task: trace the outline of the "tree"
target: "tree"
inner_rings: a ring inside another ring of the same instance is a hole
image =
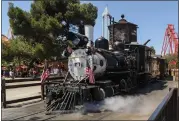
[[[61,54],[63,47],[60,47],[62,46],[56,44],[56,38],[62,33],[64,33],[64,28],[67,27],[68,29],[69,24],[79,25],[82,20],[85,24],[90,24],[94,26],[95,24],[95,20],[97,17],[97,8],[90,3],[86,4],[80,4],[80,0],[47,0],[39,1],[35,0],[31,5],[31,7],[30,12],[23,11],[23,10],[18,7],[14,7],[12,3],[10,4],[8,14],[11,28],[12,28],[14,35],[19,35],[24,37],[26,41],[33,45],[40,43],[43,45],[44,53],[43,57],[48,59],[52,57],[53,56],[61,56]],[[63,25],[63,22],[65,22],[66,26]]]
[[[156,55],[154,54],[156,53],[155,50],[153,46],[149,47],[152,49],[152,54]]]
[[[172,55],[168,54],[166,55],[165,56],[165,57],[168,63],[169,62],[173,60],[176,61],[178,60],[177,55]]]
[[[34,58],[38,58],[43,59],[43,56],[42,56],[44,53],[42,44],[35,44],[34,46],[30,43],[26,41],[24,41],[24,38],[19,36],[14,39],[13,39],[7,44],[1,43],[3,44],[2,55],[2,60],[8,62],[16,62],[14,63],[18,62],[20,66],[21,62],[21,60],[26,60],[27,62],[32,59]]]
[[[168,63],[170,68],[177,68],[178,66],[179,61],[177,55],[173,55],[167,54],[169,55],[165,55],[165,58],[167,62]],[[176,62],[176,65],[171,63],[172,61]]]

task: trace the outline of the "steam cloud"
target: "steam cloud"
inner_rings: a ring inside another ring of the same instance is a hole
[[[106,110],[110,110],[110,111],[123,113],[128,114],[126,113],[130,114],[132,113],[132,114],[136,113],[139,114],[144,115],[148,114],[153,111],[155,106],[154,101],[153,99],[145,98],[148,96],[139,95],[141,96],[125,96],[127,97],[118,96],[106,99],[104,102],[103,108]]]
[[[89,111],[90,112],[98,112],[99,110],[102,111],[109,111],[121,113],[126,114],[136,114],[145,115],[149,115],[154,111],[156,107],[159,103],[159,102],[155,100],[155,96],[153,97],[152,97],[149,95],[140,95],[138,96],[118,96],[107,98],[103,102],[96,104],[85,104],[85,109]]]

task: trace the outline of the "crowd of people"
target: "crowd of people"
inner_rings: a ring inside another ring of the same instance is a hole
[[[1,76],[5,78],[13,78],[11,79],[18,78],[31,77],[36,78],[41,76],[43,70],[43,66],[42,68],[36,67],[32,68],[28,70],[27,68],[16,67],[15,69],[11,68],[4,68],[6,69],[1,68]],[[66,74],[66,70],[64,64],[62,62],[57,66],[53,66],[49,67],[50,76],[51,75],[64,76]]]

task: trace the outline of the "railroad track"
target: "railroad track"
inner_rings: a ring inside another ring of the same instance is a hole
[[[75,117],[79,120],[101,120],[108,116],[113,114],[113,112],[108,112],[94,113],[90,113],[85,115],[81,114],[77,114],[73,113],[69,114],[63,114],[59,115],[55,114],[49,115],[45,115],[45,111],[44,110],[42,111],[36,112],[25,116],[19,117],[11,120],[39,120],[43,121],[54,120],[67,120],[69,119],[67,118],[72,119],[71,117]],[[81,115],[78,117],[76,117],[76,115]]]
[[[45,110],[41,110],[27,115],[22,116],[12,119],[13,120],[22,120],[27,117],[31,117],[38,114],[42,113],[45,114]]]
[[[95,120],[101,120],[106,117],[112,114],[112,112],[100,112],[94,113],[96,112],[91,112],[91,111],[86,114],[85,115],[80,112],[70,113],[61,114],[57,111],[52,113],[53,114],[47,115],[45,114],[46,112],[44,104],[44,102],[41,102],[41,103],[28,106],[21,108],[23,109],[18,109],[17,107],[17,111],[14,109],[15,110],[8,113],[11,114],[11,117],[4,118],[3,120],[17,120],[15,121],[20,120],[40,120],[44,121],[51,120],[66,120],[70,119],[83,120],[90,120],[88,119]],[[23,112],[25,112],[20,115],[14,113],[20,112],[20,110]],[[39,110],[37,112],[37,109],[41,109]],[[24,110],[26,111],[23,111]]]

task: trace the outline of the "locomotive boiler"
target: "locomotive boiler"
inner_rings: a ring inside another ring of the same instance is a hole
[[[98,38],[94,43],[88,39],[83,35],[72,33],[73,37],[71,39],[75,44],[76,46],[70,54],[63,54],[68,56],[68,73],[63,81],[52,81],[48,80],[45,82],[46,88],[46,108],[47,112],[57,110],[64,111],[75,110],[78,106],[83,104],[87,102],[99,101],[103,100],[107,97],[114,96],[123,92],[129,92],[134,90],[147,82],[151,79],[151,60],[152,62],[151,53],[152,49],[146,46],[149,41],[142,45],[136,42],[136,35],[133,34],[137,27],[137,25],[127,22],[124,18],[124,16],[121,16],[122,18],[118,23],[114,22],[109,26],[110,32],[111,33],[116,36],[121,36],[114,38],[111,36],[109,41],[103,37]],[[124,29],[126,31],[119,32]],[[112,32],[112,30],[116,30]],[[67,51],[64,52],[67,53]]]
[[[80,49],[74,50],[68,59],[69,60],[68,63],[69,71],[72,77],[76,80],[83,80],[86,76],[86,74],[85,69],[89,67],[93,70],[93,74],[94,74],[96,80],[105,80],[104,79],[115,77],[113,76],[120,74],[117,72],[123,71],[127,71],[130,69],[135,68],[135,56],[132,56],[129,51],[123,51],[117,50],[113,52],[109,51],[108,50],[108,40],[107,40],[102,37],[98,39],[97,39],[95,43],[95,49],[92,44],[92,46],[85,49]],[[121,45],[124,46],[124,44],[120,43],[116,43],[116,47]],[[103,47],[97,46],[101,44],[100,43],[104,44],[104,46]]]

